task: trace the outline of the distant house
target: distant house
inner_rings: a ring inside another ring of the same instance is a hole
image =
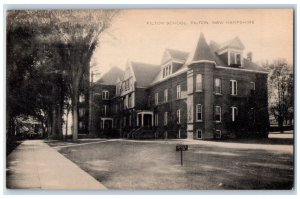
[[[128,61],[124,72],[118,68],[114,67],[97,82],[97,92],[100,98],[93,101],[98,108],[98,114],[94,115],[97,119],[96,130],[108,136],[112,135],[121,137],[132,138],[177,138],[200,139],[216,139],[224,137],[232,137],[254,135],[267,136],[269,125],[267,83],[268,72],[263,68],[252,62],[252,54],[244,58],[244,46],[238,37],[221,44],[211,41],[209,45],[201,33],[194,52],[190,53],[171,49],[166,49],[162,57],[161,65],[157,65]]]

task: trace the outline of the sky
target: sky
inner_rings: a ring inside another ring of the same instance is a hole
[[[248,51],[253,53],[253,61],[259,63],[266,60],[271,61],[278,58],[283,58],[287,60],[289,64],[293,64],[293,11],[290,9],[186,9],[172,9],[148,10],[122,10],[112,23],[111,27],[101,39],[92,59],[94,65],[93,70],[103,74],[108,71],[110,67],[115,66],[125,69],[127,61],[136,61],[153,64],[160,64],[165,49],[168,48],[180,50],[188,52],[192,54],[201,32],[203,33],[208,43],[212,40],[221,43],[238,36],[244,45],[244,57]]]

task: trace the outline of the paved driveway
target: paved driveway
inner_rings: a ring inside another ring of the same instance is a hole
[[[244,140],[212,141],[162,140],[156,141],[114,140],[100,140],[92,143],[74,144],[67,146],[61,144],[56,149],[110,189],[194,189],[198,190],[219,189],[291,189],[293,185],[294,172],[293,165],[293,140],[292,134],[287,136],[283,135],[271,135],[269,140]],[[175,151],[175,146],[179,143],[185,143],[189,145],[189,151],[184,152],[184,165],[180,166],[180,153]]]

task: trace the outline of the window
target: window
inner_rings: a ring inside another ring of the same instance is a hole
[[[133,126],[132,125],[131,120],[131,115],[129,115],[129,127]]]
[[[198,139],[202,139],[202,130],[201,129],[197,129],[196,132],[197,133],[197,137]]]
[[[240,66],[241,64],[241,55],[240,54],[236,54],[236,64]]]
[[[154,118],[155,116],[155,126],[158,126],[158,113],[155,113]]]
[[[168,89],[165,89],[164,92],[164,102],[167,102],[168,100]]]
[[[116,88],[116,95],[120,95],[120,85],[117,85]]]
[[[197,104],[196,107],[196,121],[202,121],[202,105],[201,104]]]
[[[103,90],[102,93],[102,99],[104,100],[108,100],[109,98],[109,91],[105,90]]]
[[[230,65],[236,64],[235,63],[235,55],[232,51],[230,54]]]
[[[215,121],[217,122],[221,122],[221,107],[219,106],[215,106]]]
[[[179,108],[177,111],[177,124],[180,124],[181,122],[181,111]]]
[[[124,90],[127,91],[130,89],[129,84],[130,84],[129,80],[130,79],[124,81],[124,88],[125,86]]]
[[[181,97],[181,85],[177,85],[177,99],[180,99]]]
[[[158,105],[158,93],[155,93],[155,105]]]
[[[107,116],[108,111],[108,107],[109,106],[105,105],[103,107],[103,115],[106,116]]]
[[[85,95],[84,94],[80,94],[79,99],[80,104],[81,103],[85,101]]]
[[[238,108],[236,107],[231,107],[232,123],[233,121],[234,123],[237,119],[238,113]]]
[[[118,104],[115,104],[115,110],[117,114],[118,112]]]
[[[168,123],[168,112],[165,112],[164,115],[164,125],[166,126]]]
[[[124,108],[127,109],[128,107],[128,96],[127,94],[124,98]]]
[[[85,115],[85,109],[83,108],[79,108],[79,116],[82,117]]]
[[[250,82],[250,89],[253,91],[255,91],[255,82]]]
[[[123,127],[127,126],[126,125],[126,116],[124,116],[123,119]]]
[[[216,138],[219,139],[222,137],[221,130],[216,130]]]
[[[202,91],[202,74],[197,74],[196,79],[196,91]]]
[[[237,95],[237,81],[235,80],[230,80],[231,84],[231,95]]]
[[[230,65],[236,65],[241,66],[241,55],[242,54],[238,53],[231,52],[230,55]]]
[[[85,128],[85,124],[81,121],[79,123],[79,129],[84,129]]]
[[[132,106],[132,95],[130,93],[128,96],[128,107],[131,108]]]
[[[170,75],[171,73],[171,65],[170,64],[166,66],[163,68],[163,78],[164,78]]]
[[[215,94],[221,94],[221,79],[219,78],[215,78]]]

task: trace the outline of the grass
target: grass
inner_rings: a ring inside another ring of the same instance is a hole
[[[279,189],[284,190],[293,188],[294,171],[293,170],[293,153],[288,150],[279,150],[275,148],[279,145],[270,143],[270,140],[265,143],[255,144],[251,144],[251,148],[247,148],[244,143],[224,142],[221,143],[209,141],[193,141],[189,146],[189,151],[184,152],[184,165],[180,166],[180,152],[175,152],[175,147],[180,141],[142,141],[120,140],[108,140],[108,141],[68,146],[58,149],[64,155],[110,189],[148,189],[181,189],[194,189],[198,190],[225,189],[269,189],[267,190]],[[286,145],[281,145],[281,147],[294,147],[288,141]],[[268,145],[267,149],[264,145]]]

